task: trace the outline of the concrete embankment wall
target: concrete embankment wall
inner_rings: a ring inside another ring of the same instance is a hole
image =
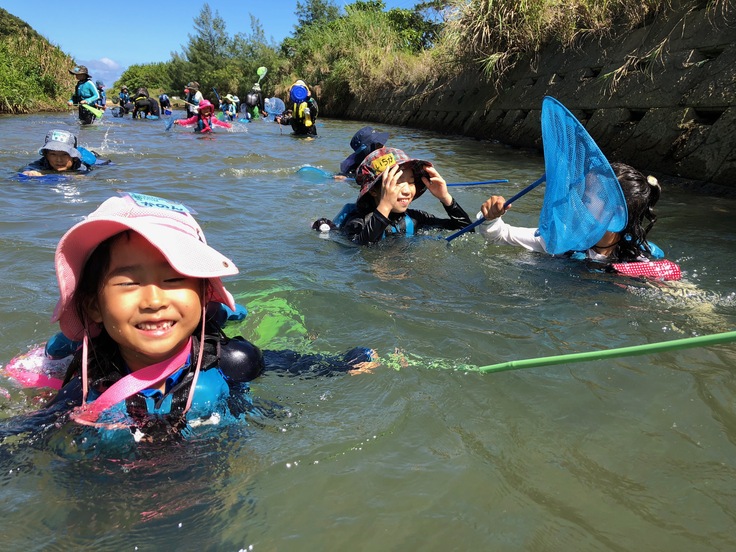
[[[433,91],[415,87],[401,90],[387,90],[368,104],[355,101],[347,106],[329,106],[325,115],[401,125],[494,140],[521,147],[541,148],[540,113],[544,95],[554,96],[579,118],[610,160],[627,162],[642,170],[712,184],[736,193],[736,11],[732,2],[730,13],[707,11],[704,5],[696,9],[675,8],[659,16],[647,25],[621,36],[587,37],[575,48],[548,47],[533,62],[521,61],[507,74],[498,90],[486,81],[478,70],[466,70],[451,82]]]

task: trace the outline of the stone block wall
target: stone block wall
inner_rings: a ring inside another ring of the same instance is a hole
[[[621,36],[590,36],[574,48],[549,47],[533,62],[521,61],[505,77],[498,90],[476,69],[465,70],[453,80],[433,90],[424,90],[417,87],[388,90],[369,104],[354,103],[337,108],[330,106],[325,115],[401,125],[494,140],[522,147],[541,148],[540,114],[542,98],[547,94],[558,99],[581,121],[611,161],[624,161],[646,171],[729,187],[736,192],[736,13],[732,2],[731,12],[709,11],[704,3],[700,8],[674,8],[658,17],[648,25]]]

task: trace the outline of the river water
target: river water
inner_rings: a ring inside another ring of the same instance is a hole
[[[251,313],[236,330],[264,348],[337,354],[359,345],[375,348],[383,362],[372,374],[306,379],[265,375],[254,382],[251,391],[265,414],[259,419],[179,444],[120,451],[83,442],[73,428],[62,427],[41,438],[27,435],[0,444],[0,525],[5,550],[428,550],[705,551],[736,550],[736,348],[725,345],[609,360],[486,374],[461,369],[512,360],[637,345],[732,330],[736,325],[736,201],[667,188],[657,209],[660,217],[651,237],[683,270],[683,283],[648,285],[619,277],[589,273],[578,264],[508,247],[486,245],[480,235],[467,234],[449,245],[432,234],[359,249],[333,236],[326,240],[309,228],[314,219],[333,216],[358,193],[353,182],[304,178],[295,171],[308,164],[333,172],[348,153],[350,136],[364,123],[322,119],[317,140],[298,139],[274,123],[256,122],[204,138],[178,127],[166,132],[164,122],[106,118],[99,125],[78,129],[74,114],[0,117],[3,134],[0,159],[5,175],[0,213],[0,336],[0,365],[56,331],[49,319],[57,297],[52,255],[61,234],[117,191],[135,191],[177,200],[194,208],[211,244],[234,260],[241,270],[225,284]],[[512,195],[544,172],[542,156],[485,142],[389,126],[389,144],[434,163],[449,183],[508,177],[508,185],[451,188],[456,199],[473,215],[490,194]],[[14,181],[15,170],[36,157],[47,129],[68,128],[80,133],[80,144],[114,161],[84,178],[52,184]],[[3,377],[0,417],[8,418],[42,405],[46,395],[20,389]],[[517,202],[506,218],[511,224],[535,226],[544,193],[541,188]],[[439,203],[426,193],[415,206],[441,215]]]

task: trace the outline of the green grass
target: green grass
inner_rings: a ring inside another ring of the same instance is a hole
[[[26,113],[39,110],[62,109],[74,86],[74,80],[69,74],[67,69],[73,65],[73,60],[57,47],[52,45],[23,22],[3,10],[0,10],[0,74],[0,112],[9,113]]]
[[[464,64],[480,65],[488,77],[498,79],[522,57],[535,56],[546,44],[557,43],[565,47],[572,47],[581,37],[594,33],[605,33],[614,28],[619,31],[636,27],[655,14],[667,7],[668,2],[647,0],[453,0],[453,14],[447,23],[438,48],[443,49],[446,55]]]

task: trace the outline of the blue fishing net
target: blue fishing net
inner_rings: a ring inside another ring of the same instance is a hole
[[[544,97],[541,120],[546,177],[546,189],[539,222],[539,232],[545,241],[547,253],[560,254],[570,251],[584,251],[596,244],[603,236],[606,231],[619,232],[627,225],[627,209],[622,190],[609,163],[594,141],[579,121],[560,103],[552,97]]]

